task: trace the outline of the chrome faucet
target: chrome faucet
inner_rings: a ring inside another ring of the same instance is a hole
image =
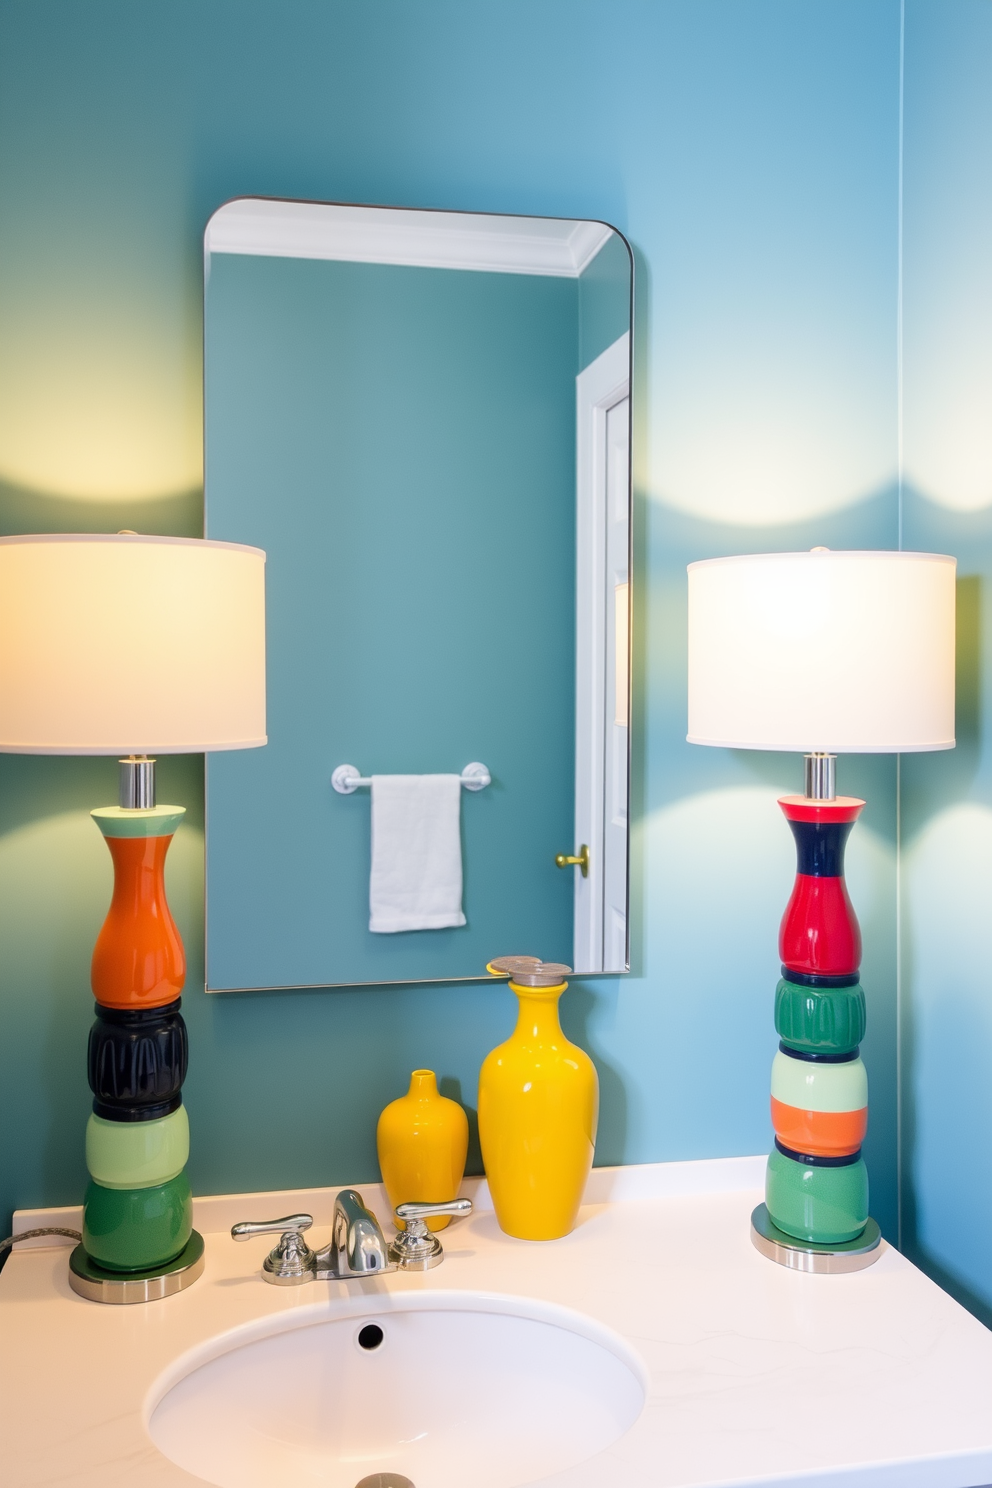
[[[428,1233],[427,1216],[467,1214],[472,1208],[471,1200],[457,1199],[448,1203],[400,1205],[396,1215],[406,1221],[407,1227],[388,1248],[380,1226],[357,1190],[344,1189],[336,1195],[330,1244],[315,1253],[307,1244],[303,1233],[313,1225],[312,1215],[300,1214],[265,1222],[246,1221],[235,1225],[230,1232],[235,1241],[244,1241],[257,1235],[279,1233],[281,1238],[262,1264],[262,1279],[277,1285],[299,1285],[315,1280],[338,1280],[359,1279],[398,1269],[428,1270],[443,1260],[443,1251],[437,1237]]]

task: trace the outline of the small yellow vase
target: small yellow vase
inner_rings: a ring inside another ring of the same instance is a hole
[[[377,1125],[377,1149],[382,1178],[393,1209],[403,1202],[442,1202],[456,1198],[464,1173],[468,1143],[468,1124],[466,1115],[460,1104],[438,1093],[434,1071],[416,1070],[412,1073],[408,1092],[385,1107]],[[435,1232],[449,1225],[450,1215],[428,1219],[429,1228]]]
[[[478,1103],[479,1127],[484,1165],[498,1223],[505,1233],[522,1239],[547,1240],[563,1237],[573,1228],[593,1158],[598,1116],[598,1076],[588,1055],[565,1038],[558,1018],[558,1001],[568,983],[547,987],[523,986],[510,979],[509,986],[519,1000],[518,1022],[512,1037],[489,1054],[481,1067]]]

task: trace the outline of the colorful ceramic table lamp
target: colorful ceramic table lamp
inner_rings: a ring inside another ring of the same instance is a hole
[[[906,552],[836,552],[818,547],[810,552],[729,557],[688,566],[688,741],[746,750],[795,751],[805,753],[805,791],[779,800],[796,842],[799,869],[778,937],[782,973],[775,996],[775,1026],[781,1042],[772,1067],[771,1111],[776,1143],[767,1166],[766,1201],[752,1215],[752,1240],[764,1254],[797,1270],[856,1270],[878,1257],[879,1231],[868,1211],[868,1179],[860,1148],[867,1129],[867,1079],[858,1049],[865,1030],[865,998],[859,982],[862,937],[844,880],[844,846],[865,801],[835,794],[836,754],[951,749],[954,744],[955,560],[946,556]]]
[[[90,1034],[88,1072],[94,1099],[85,1142],[90,1181],[84,1204],[83,1240],[70,1259],[70,1282],[83,1295],[109,1303],[151,1300],[187,1286],[202,1270],[202,1240],[192,1229],[191,1189],[185,1171],[190,1136],[180,1090],[186,1073],[187,1039],[179,1004],[185,977],[184,949],[165,897],[164,867],[167,850],[186,808],[155,803],[155,755],[253,747],[265,744],[264,552],[234,544],[130,534],[8,537],[0,540],[0,750],[12,753],[122,755],[119,804],[92,811],[112,855],[115,877],[111,907],[96,942],[90,974],[97,1015]]]

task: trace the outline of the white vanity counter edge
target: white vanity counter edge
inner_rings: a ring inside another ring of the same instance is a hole
[[[187,1488],[202,1483],[158,1453],[143,1426],[143,1407],[156,1380],[179,1355],[213,1337],[261,1318],[319,1306],[330,1316],[343,1298],[392,1292],[469,1290],[539,1299],[586,1314],[621,1335],[642,1359],[650,1384],[645,1409],[635,1425],[607,1451],[547,1481],[548,1488],[727,1488],[768,1483],[806,1488],[971,1488],[992,1483],[992,1334],[889,1246],[874,1266],[853,1275],[806,1277],[766,1261],[749,1242],[749,1214],[762,1195],[764,1156],[593,1170],[576,1230],[564,1240],[540,1244],[513,1240],[499,1232],[483,1180],[465,1180],[477,1210],[444,1232],[445,1262],[429,1274],[392,1274],[364,1283],[317,1283],[287,1290],[263,1284],[258,1269],[269,1241],[231,1242],[230,1224],[307,1210],[315,1217],[313,1243],[325,1244],[336,1188],[196,1199],[194,1222],[207,1239],[205,1275],[177,1297],[142,1306],[107,1307],[83,1301],[67,1287],[65,1247],[22,1241],[0,1275],[0,1480],[5,1488]],[[46,1223],[79,1227],[79,1209],[18,1211],[14,1233]],[[378,1183],[355,1184],[382,1221],[389,1209]]]

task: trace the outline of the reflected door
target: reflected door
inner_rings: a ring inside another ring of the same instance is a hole
[[[619,338],[578,375],[576,383],[577,456],[576,679],[576,773],[575,856],[587,849],[587,873],[575,867],[573,964],[577,972],[618,971],[627,967],[627,808],[629,672],[629,336]]]
[[[629,600],[628,565],[629,541],[628,497],[630,404],[626,396],[606,410],[605,451],[605,624],[606,706],[604,710],[603,945],[603,970],[626,965],[627,930],[627,879]]]

